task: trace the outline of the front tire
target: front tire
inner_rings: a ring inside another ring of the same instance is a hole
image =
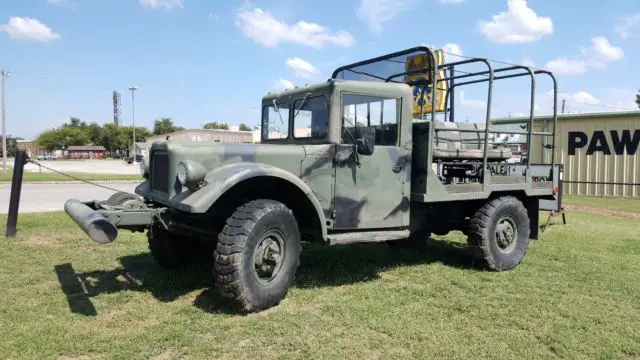
[[[255,200],[242,205],[228,219],[219,237],[217,246],[214,253],[215,263],[216,285],[221,295],[232,300],[234,304],[241,312],[248,313],[266,309],[277,305],[286,297],[289,287],[293,283],[300,260],[301,242],[297,222],[291,210],[281,203],[273,200]]]
[[[504,196],[492,200],[484,204],[471,218],[469,229],[468,244],[475,258],[485,266],[492,270],[500,271],[513,269],[522,261],[528,249],[530,232],[530,222],[528,213],[521,201],[512,196]]]

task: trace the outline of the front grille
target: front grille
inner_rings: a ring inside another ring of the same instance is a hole
[[[152,190],[164,193],[169,193],[169,155],[165,152],[153,152],[151,159],[150,168],[150,172],[151,190]]]

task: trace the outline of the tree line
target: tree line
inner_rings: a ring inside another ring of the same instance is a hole
[[[73,146],[83,146],[88,145],[103,146],[108,152],[127,151],[130,147],[133,140],[133,126],[129,126],[117,125],[113,123],[108,123],[101,125],[96,122],[92,122],[88,123],[75,117],[71,117],[69,122],[59,127],[46,130],[39,135],[36,140],[39,145],[48,151],[63,149]],[[143,142],[151,136],[163,134],[184,129],[184,128],[174,125],[170,118],[162,118],[154,121],[153,131],[141,126],[135,126],[136,142]]]
[[[112,122],[101,125],[96,122],[88,123],[72,116],[69,122],[59,127],[46,130],[39,135],[36,140],[39,146],[50,152],[56,150],[65,149],[71,146],[82,146],[89,145],[102,146],[109,152],[128,151],[133,141],[133,126],[116,125]],[[166,118],[155,119],[152,131],[139,125],[135,127],[136,142],[144,142],[151,136],[166,134],[186,129],[184,127],[176,126],[171,118]],[[202,126],[206,129],[230,129],[226,123],[210,122]],[[246,124],[239,124],[240,130],[249,131],[251,130]],[[15,149],[15,139],[13,139],[13,145],[12,149]]]

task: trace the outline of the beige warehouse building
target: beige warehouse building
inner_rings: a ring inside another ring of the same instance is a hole
[[[558,116],[556,135],[556,162],[564,165],[563,184],[563,194],[580,195],[640,198],[640,111],[623,112],[590,113],[580,114],[564,114]],[[550,162],[551,150],[544,150],[542,136],[532,136],[531,163]],[[544,131],[545,127],[552,129],[553,119],[551,115],[535,118],[533,131]],[[504,120],[515,120],[511,119],[496,119],[497,122]],[[549,136],[548,143],[552,140]]]

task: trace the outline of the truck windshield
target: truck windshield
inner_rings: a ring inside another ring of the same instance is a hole
[[[277,102],[275,101],[271,104],[263,107],[262,120],[262,136],[264,140],[275,139],[287,139],[289,132],[289,103],[285,102]]]

